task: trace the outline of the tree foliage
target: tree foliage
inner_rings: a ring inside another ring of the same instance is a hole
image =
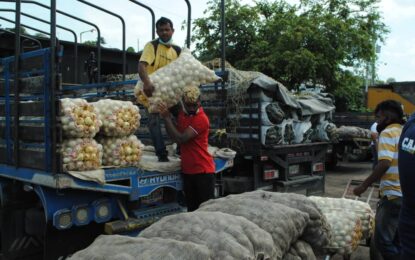
[[[269,1],[259,0],[252,5],[244,5],[236,0],[229,0],[225,2],[226,44],[226,60],[239,69],[260,71],[278,80],[288,87],[293,88],[304,82],[312,82],[325,85],[329,91],[336,95],[350,95],[349,99],[356,99],[352,103],[359,107],[358,96],[338,88],[348,89],[352,91],[361,91],[363,85],[362,76],[365,63],[376,59],[375,42],[384,40],[384,35],[388,32],[376,5],[380,0],[300,0],[298,4],[292,5],[282,0]],[[204,18],[196,19],[194,23],[194,35],[193,39],[196,43],[196,52],[200,59],[206,61],[220,56],[220,0],[209,0]]]
[[[84,41],[83,44],[88,45],[94,46],[98,43],[97,42],[96,40],[92,41],[90,40],[88,41]],[[100,37],[100,44],[103,45],[107,43],[104,37]]]

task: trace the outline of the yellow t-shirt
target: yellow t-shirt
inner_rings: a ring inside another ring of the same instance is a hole
[[[157,53],[155,54],[154,48],[153,44],[150,42],[145,45],[144,49],[140,58],[140,62],[145,62],[148,64],[147,69],[147,73],[150,74],[154,72],[160,68],[170,63],[175,60],[178,56],[174,48],[172,47],[168,47],[162,44],[158,44],[157,49]]]

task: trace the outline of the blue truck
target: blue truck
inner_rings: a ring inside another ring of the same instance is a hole
[[[134,99],[133,90],[137,80],[88,84],[62,84],[61,63],[65,57],[63,49],[55,45],[55,38],[51,37],[51,47],[22,53],[1,59],[0,80],[0,259],[59,259],[88,246],[100,233],[132,235],[162,217],[185,210],[182,197],[182,181],[180,171],[166,172],[148,171],[133,167],[104,169],[105,184],[84,180],[74,177],[63,171],[59,148],[63,139],[61,125],[59,118],[59,98],[75,97],[93,101],[103,98],[130,100]],[[232,160],[215,159],[217,173],[232,166]],[[20,48],[17,41],[15,48]]]

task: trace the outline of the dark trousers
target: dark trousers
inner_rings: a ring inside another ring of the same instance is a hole
[[[196,210],[202,203],[210,199],[214,199],[214,194],[215,178],[214,174],[208,174],[202,173],[204,174],[183,174],[183,183],[185,196],[186,200],[187,208],[189,212]]]
[[[386,197],[380,199],[376,212],[375,223],[375,235],[374,233],[375,244],[377,248],[385,260],[394,259],[399,259],[400,253],[400,246],[399,242],[398,229],[399,215],[402,203],[402,198],[397,198],[389,201]]]
[[[156,154],[158,157],[163,156],[167,156],[167,152],[161,129],[161,119],[159,114],[157,113],[148,113],[148,127],[150,135],[153,145],[154,145]],[[177,118],[180,108],[181,108],[179,104],[177,104],[169,109],[169,110],[175,118]]]
[[[412,205],[406,205],[404,201],[400,213],[399,228],[399,232],[401,247],[401,260],[415,260],[415,207]]]

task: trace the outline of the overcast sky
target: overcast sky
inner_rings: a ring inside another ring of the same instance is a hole
[[[398,81],[415,81],[414,73],[415,69],[415,0],[381,0],[379,6],[390,32],[384,45],[381,45],[381,51],[379,60],[377,64],[379,78],[383,80],[394,78]],[[125,20],[126,26],[126,46],[142,49],[145,43],[151,39],[151,19],[150,12],[139,6],[127,0],[89,0],[89,2],[96,4],[122,16]],[[119,19],[74,0],[57,0],[58,9],[92,22],[98,25],[104,38],[107,42],[107,47],[122,48],[122,36],[121,23]],[[182,24],[187,18],[187,6],[184,0],[140,0],[138,1],[153,8],[157,19],[163,15],[173,20],[176,31],[174,37],[176,43],[183,46],[186,38],[186,28],[182,29]],[[57,21],[59,25],[68,27],[78,33],[78,41],[81,32],[88,30],[92,27],[58,14]],[[50,18],[47,10],[32,4],[22,4],[22,11],[46,19]],[[207,0],[190,0],[192,7],[192,19],[202,17],[205,9]],[[48,26],[26,17],[22,17],[22,22],[35,27],[48,31]],[[68,32],[58,29],[58,37],[65,40],[73,41],[73,36]],[[82,41],[96,39],[96,32],[84,32],[82,36]],[[14,8],[14,3],[0,2],[0,8]],[[7,17],[13,19],[13,14],[1,12],[0,16]],[[0,20],[1,27],[11,27],[11,24]],[[37,1],[49,5],[50,0],[39,0]],[[243,0],[245,4],[253,1]],[[296,2],[296,0],[289,0],[289,2]]]

